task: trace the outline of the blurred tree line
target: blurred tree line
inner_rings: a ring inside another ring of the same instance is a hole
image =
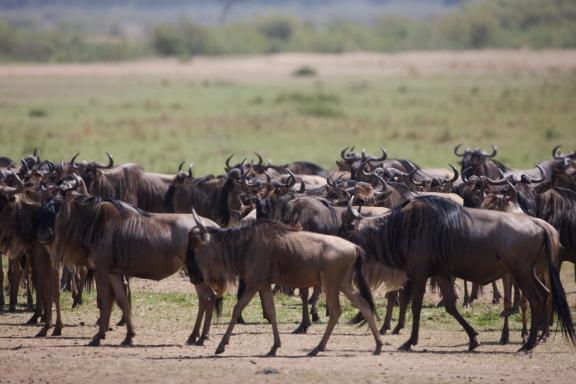
[[[418,20],[397,16],[382,17],[366,24],[337,20],[321,25],[303,21],[292,15],[271,15],[249,22],[238,22],[222,25],[206,26],[183,20],[174,23],[155,26],[140,41],[128,40],[112,34],[107,38],[96,39],[79,31],[62,28],[53,28],[48,32],[37,29],[0,22],[0,59],[7,60],[42,61],[74,61],[121,60],[154,55],[186,57],[197,55],[254,54],[292,51],[334,53],[353,51],[379,51],[392,52],[406,50],[507,48],[525,47],[534,49],[553,48],[576,48],[576,0],[486,0],[479,2],[468,2],[448,13],[437,17]],[[461,3],[457,0],[444,0],[452,4]]]

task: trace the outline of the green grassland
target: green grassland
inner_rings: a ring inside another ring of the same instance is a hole
[[[377,154],[379,146],[385,146],[392,157],[409,158],[423,166],[442,167],[457,160],[451,151],[455,144],[486,147],[494,143],[500,148],[499,159],[513,167],[529,167],[537,161],[549,157],[552,146],[563,144],[567,150],[576,148],[576,73],[556,74],[552,71],[511,75],[483,74],[450,76],[413,74],[396,78],[362,76],[360,69],[359,75],[333,79],[316,76],[277,82],[190,79],[167,76],[32,76],[0,77],[0,155],[17,158],[38,147],[45,157],[56,160],[67,159],[79,151],[82,159],[105,159],[104,151],[110,151],[118,162],[134,162],[154,171],[173,172],[181,160],[194,161],[197,174],[222,171],[224,158],[229,154],[249,157],[255,150],[277,163],[307,159],[332,168],[342,146],[355,144]]]

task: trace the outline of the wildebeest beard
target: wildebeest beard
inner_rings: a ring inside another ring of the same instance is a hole
[[[423,196],[405,202],[392,210],[389,215],[380,219],[357,235],[359,244],[363,246],[366,252],[370,253],[386,265],[395,268],[403,269],[408,252],[415,248],[427,250],[432,253],[432,264],[437,265],[449,265],[454,256],[452,251],[454,243],[461,239],[462,227],[462,215],[466,214],[460,205],[446,199],[434,196]]]

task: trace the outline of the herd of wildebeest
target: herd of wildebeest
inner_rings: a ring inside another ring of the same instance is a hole
[[[359,311],[353,322],[367,322],[375,341],[375,355],[382,350],[381,336],[391,329],[393,306],[400,305],[398,323],[391,333],[398,333],[404,326],[407,305],[411,303],[412,331],[400,350],[409,350],[418,343],[420,314],[426,288],[439,290],[442,306],[467,332],[470,351],[478,347],[477,332],[458,312],[455,279],[464,279],[464,306],[471,305],[486,284],[493,284],[493,303],[504,302],[501,344],[509,343],[508,317],[521,309],[523,322],[521,351],[530,351],[557,326],[569,342],[576,346],[576,337],[571,312],[559,274],[562,261],[576,262],[576,152],[564,153],[554,147],[551,158],[540,161],[533,169],[513,170],[496,160],[497,151],[493,146],[491,153],[458,145],[454,150],[461,169],[426,169],[407,159],[389,159],[384,148],[378,157],[346,147],[340,154],[335,172],[304,160],[283,165],[265,164],[258,154],[250,161],[234,162],[228,157],[223,175],[194,176],[192,164],[185,172],[181,163],[176,174],[151,173],[132,163],[116,165],[108,153],[108,165],[95,161],[78,161],[78,155],[61,162],[42,160],[37,151],[18,162],[0,157],[0,253],[9,257],[9,311],[15,311],[21,278],[26,280],[28,303],[33,315],[28,323],[45,323],[36,336],[43,337],[54,325],[53,336],[61,335],[60,291],[70,289],[75,307],[82,304],[83,289],[96,281],[99,330],[88,345],[98,346],[109,329],[113,302],[120,306],[127,333],[122,345],[131,345],[135,332],[131,314],[130,277],[160,280],[184,270],[198,294],[198,313],[188,344],[202,345],[208,337],[214,309],[219,313],[225,291],[236,288],[237,300],[227,329],[215,353],[223,353],[236,323],[243,323],[242,311],[258,292],[265,318],[271,324],[275,340],[269,354],[274,356],[280,345],[273,294],[298,292],[302,300],[302,321],[293,333],[306,333],[312,321],[318,321],[317,303],[319,295],[325,294],[328,320],[324,335],[310,356],[324,350],[341,313],[339,298],[341,291]],[[379,330],[372,290],[385,289],[387,303],[383,326]],[[502,279],[502,296],[495,281]],[[0,270],[0,285],[4,286],[4,272]],[[0,309],[5,306],[3,288]],[[53,304],[57,312],[53,323]]]

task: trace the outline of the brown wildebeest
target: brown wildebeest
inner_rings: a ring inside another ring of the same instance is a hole
[[[558,255],[559,244],[557,231],[544,221],[526,216],[486,210],[464,208],[448,200],[435,197],[419,197],[396,208],[387,216],[357,232],[357,241],[371,254],[387,266],[405,270],[413,285],[412,313],[413,321],[411,337],[399,348],[406,351],[418,343],[419,319],[427,279],[436,274],[443,299],[445,308],[462,326],[469,336],[469,351],[478,347],[477,333],[458,312],[455,304],[456,296],[453,290],[452,278],[456,277],[483,284],[502,278],[505,274],[510,273],[529,303],[531,311],[531,326],[528,340],[520,350],[527,351],[536,347],[538,329],[548,318],[546,304],[549,291],[537,277],[536,272],[549,274],[553,306],[558,315],[562,329],[572,343],[576,345],[576,336],[564,290],[560,281],[558,270],[560,261]]]
[[[219,229],[206,229],[198,219],[199,232],[191,232],[190,243],[190,251],[194,261],[189,261],[189,265],[197,266],[189,269],[189,273],[194,273],[198,280],[202,279],[218,293],[222,293],[228,285],[239,277],[246,281],[246,290],[235,305],[229,325],[216,351],[217,355],[224,351],[240,313],[258,291],[260,292],[267,317],[271,321],[274,337],[274,343],[268,355],[274,356],[281,343],[278,331],[271,284],[277,284],[297,288],[306,288],[323,284],[330,316],[325,333],[318,346],[309,353],[311,357],[324,349],[341,313],[338,293],[343,292],[348,298],[362,313],[370,325],[376,344],[375,354],[380,354],[382,343],[373,317],[374,305],[370,290],[362,272],[363,252],[361,248],[341,238],[302,231],[298,228],[264,218],[244,224],[239,228]],[[352,282],[354,278],[360,293],[355,292]]]
[[[163,212],[163,205],[164,197],[175,175],[147,172],[137,165],[129,163],[114,166],[114,161],[111,155],[107,153],[109,161],[106,165],[96,162],[89,162],[76,163],[75,160],[78,154],[73,157],[69,164],[71,170],[78,173],[83,179],[90,194],[101,197],[124,201],[148,212]]]
[[[80,194],[72,191],[82,183],[78,178],[72,181],[63,183],[58,189],[61,193],[56,193],[43,201],[38,238],[48,248],[54,264],[62,254],[68,262],[94,269],[100,312],[99,331],[93,338],[89,345],[98,346],[108,330],[112,305],[115,299],[121,308],[126,322],[127,334],[121,345],[132,345],[132,340],[135,334],[128,297],[123,285],[122,276],[137,277],[155,280],[161,280],[175,273],[185,265],[188,240],[188,234],[196,223],[191,215],[171,214],[148,214],[126,203],[115,200]],[[206,330],[210,321],[212,305],[206,305],[201,307],[210,309],[206,313]],[[202,299],[211,298],[202,292]]]
[[[0,232],[10,239],[8,247],[12,253],[17,255],[24,254],[28,255],[30,259],[32,272],[32,278],[37,291],[37,297],[42,299],[37,301],[37,307],[34,315],[28,323],[35,323],[40,315],[44,312],[45,326],[35,335],[39,337],[46,336],[47,332],[52,325],[52,304],[55,303],[57,316],[54,330],[52,336],[60,336],[63,325],[61,318],[59,296],[59,266],[51,263],[50,257],[45,248],[36,240],[37,230],[40,223],[40,215],[41,207],[39,203],[31,200],[26,196],[24,186],[17,176],[19,187],[0,187]]]

